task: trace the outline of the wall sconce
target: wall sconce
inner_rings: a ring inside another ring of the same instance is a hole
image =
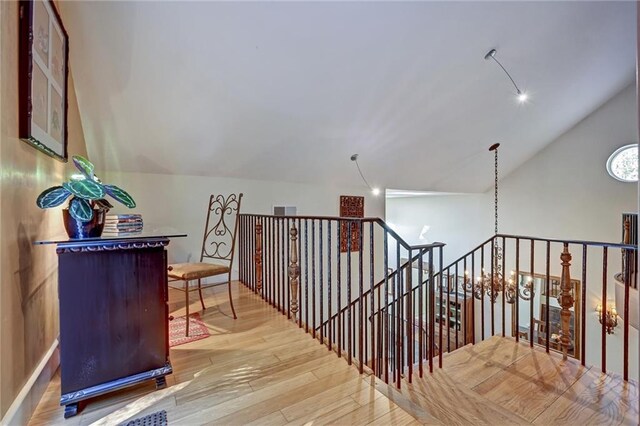
[[[607,334],[614,334],[614,329],[618,323],[618,317],[616,309],[614,303],[607,303],[606,312],[603,313],[603,308],[602,304],[598,304],[596,310],[598,314],[599,322],[605,325]]]

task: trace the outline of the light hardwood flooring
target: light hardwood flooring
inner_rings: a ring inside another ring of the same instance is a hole
[[[423,423],[466,424],[506,425],[525,424],[554,425],[637,425],[639,396],[637,381],[624,382],[618,374],[601,374],[597,367],[581,366],[579,361],[570,358],[564,362],[560,353],[547,353],[540,347],[530,348],[526,343],[517,343],[511,338],[494,337],[474,345],[468,345],[443,357],[443,368],[421,378],[415,376],[409,385],[406,376],[401,391],[378,380],[370,377],[371,384]]]
[[[240,284],[234,283],[234,301],[238,320],[228,317],[229,307],[225,288],[211,289],[204,300],[208,308],[201,316],[213,335],[209,338],[172,348],[171,357],[174,373],[167,377],[168,388],[156,392],[153,381],[89,400],[79,415],[63,420],[63,408],[59,406],[60,379],[57,375],[52,381],[31,420],[30,424],[115,424],[161,410],[166,410],[169,424],[273,425],[336,424],[418,424],[414,418],[374,388],[351,366]],[[184,314],[183,303],[172,295],[170,307],[176,317]],[[191,311],[199,310],[199,302],[195,293]]]
[[[230,319],[225,289],[221,288],[207,294],[203,319],[210,328],[212,337],[173,348],[170,354],[175,373],[168,377],[168,388],[157,392],[152,382],[90,400],[78,416],[64,421],[62,408],[58,404],[60,392],[59,376],[54,377],[32,419],[31,424],[115,424],[160,410],[166,410],[170,425],[214,424],[229,425],[315,425],[328,424],[351,425],[470,424],[511,425],[516,424],[638,424],[638,387],[636,382],[624,382],[615,374],[601,375],[595,367],[583,367],[573,359],[563,362],[559,353],[546,354],[542,348],[532,348],[507,338],[494,337],[475,345],[469,345],[445,356],[443,368],[421,379],[414,375],[410,384],[406,376],[400,390],[370,375],[359,375],[356,370],[241,285],[234,284],[234,298],[239,320]],[[174,315],[183,315],[183,305],[179,299],[170,305]],[[191,309],[200,309],[195,298]]]

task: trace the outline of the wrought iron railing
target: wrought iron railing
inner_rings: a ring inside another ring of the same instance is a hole
[[[636,245],[564,239],[552,239],[514,235],[498,234],[448,265],[442,268],[443,280],[436,275],[436,284],[443,283],[436,291],[440,293],[440,300],[447,299],[446,306],[455,308],[452,318],[464,317],[473,319],[471,330],[467,332],[468,322],[458,326],[447,319],[439,323],[445,330],[440,329],[440,346],[446,351],[454,350],[463,344],[476,342],[497,334],[527,340],[530,345],[542,345],[547,351],[556,350],[567,356],[579,359],[582,364],[600,364],[602,371],[606,373],[608,356],[619,356],[617,366],[626,381],[629,373],[630,290],[637,288],[637,274],[624,270],[617,274],[617,265],[633,265],[632,259],[636,259],[637,249]],[[614,296],[622,299],[622,312],[616,312],[612,300]],[[451,294],[462,297],[465,303],[452,302]],[[611,334],[622,332],[622,339],[611,339]],[[613,280],[617,275],[619,282]]]
[[[361,372],[368,369],[388,383],[392,380],[399,388],[402,378],[408,373],[410,381],[416,363],[422,376],[424,361],[432,370],[436,344],[429,330],[436,322],[434,308],[427,301],[433,294],[433,286],[430,291],[424,283],[414,303],[413,293],[406,291],[424,280],[426,276],[409,273],[411,263],[402,259],[412,259],[420,264],[427,263],[430,276],[437,274],[442,263],[444,243],[409,245],[379,218],[351,218],[308,216],[276,216],[240,214],[239,249],[240,280],[286,316],[348,361],[356,364]],[[417,324],[415,318],[422,318]]]
[[[625,380],[629,377],[630,290],[637,288],[637,276],[624,270],[615,276],[619,265],[631,265],[637,254],[635,245],[575,240],[552,239],[501,234],[492,237],[445,267],[443,263],[443,244],[410,246],[377,217],[360,219],[310,216],[280,217],[260,215],[240,215],[240,280],[348,362],[357,364],[361,372],[366,368],[387,382],[393,382],[399,387],[404,376],[410,382],[415,372],[422,376],[426,368],[442,367],[443,354],[494,335],[509,336],[580,360],[582,364],[600,364],[603,372],[608,370],[608,359],[616,356],[614,370],[620,370]],[[623,300],[620,316],[612,311],[609,301],[615,295]],[[611,334],[622,332],[622,339],[611,339]],[[599,313],[595,308],[600,302],[604,306]]]

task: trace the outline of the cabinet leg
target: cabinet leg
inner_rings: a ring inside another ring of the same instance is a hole
[[[166,383],[166,377],[164,376],[160,376],[162,377],[158,377],[154,380],[156,380],[156,388],[157,390],[166,388],[167,384]]]
[[[79,403],[76,402],[71,404],[65,405],[64,412],[64,418],[69,418],[75,416],[76,414],[77,416]]]

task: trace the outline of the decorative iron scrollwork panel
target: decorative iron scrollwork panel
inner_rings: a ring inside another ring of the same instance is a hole
[[[236,216],[240,206],[240,197],[236,194],[231,194],[226,197],[222,195],[211,196],[209,206],[209,215],[214,216],[209,218],[209,223],[214,223],[214,225],[207,229],[204,237],[203,252],[203,257],[227,260],[231,258],[233,249],[233,239],[235,223],[230,223]]]

